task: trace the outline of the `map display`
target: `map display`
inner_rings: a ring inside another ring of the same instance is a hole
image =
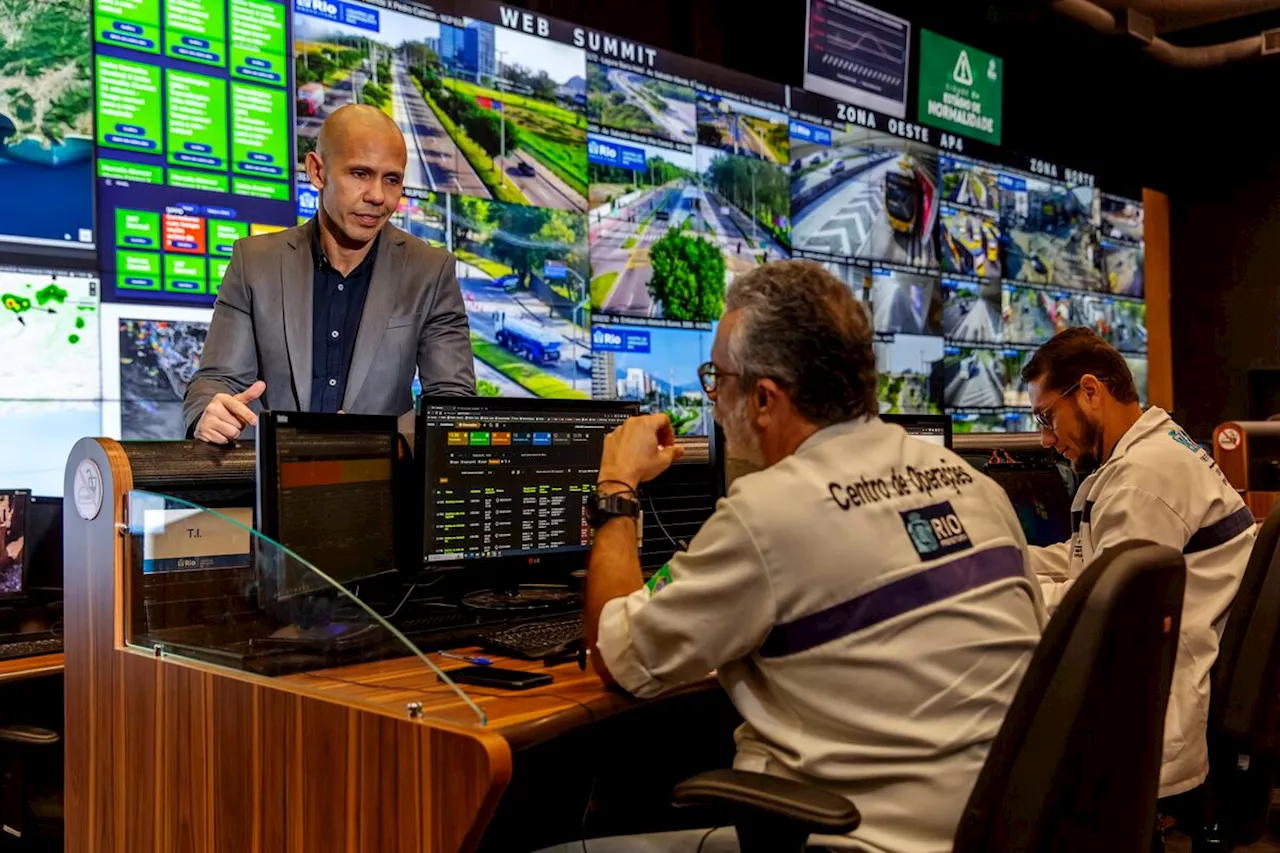
[[[84,275],[0,267],[0,400],[97,400],[100,396],[99,313],[100,293],[98,278]]]

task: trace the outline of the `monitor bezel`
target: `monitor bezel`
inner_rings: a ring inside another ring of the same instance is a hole
[[[278,476],[279,448],[276,430],[282,426],[320,432],[356,432],[384,433],[394,450],[391,487],[394,501],[403,493],[403,476],[400,455],[403,439],[398,430],[398,420],[395,416],[267,410],[258,417],[255,460],[255,528],[258,534],[286,550],[304,565],[309,563],[294,548],[280,541],[280,516]],[[271,586],[257,569],[256,560],[254,570],[257,578],[260,602],[267,603],[266,598],[276,601],[333,590],[329,587],[293,593],[282,593]],[[345,589],[351,583],[391,574],[394,569],[363,576],[354,580],[333,579]],[[393,540],[398,544],[399,513],[392,512]]]
[[[913,423],[924,424],[935,424],[943,427],[945,449],[953,450],[953,422],[950,414],[914,414],[900,413],[888,414],[879,414],[880,420],[906,428],[907,424]]]
[[[426,447],[425,410],[431,404],[492,411],[541,412],[607,411],[633,417],[641,414],[640,405],[637,401],[539,398],[472,397],[424,395],[417,399],[415,417],[415,470],[421,477],[417,491],[421,510],[418,515],[422,525],[418,539],[419,565],[421,571],[430,573],[474,570],[487,576],[487,583],[480,585],[510,588],[519,584],[520,579],[511,577],[518,571],[527,572],[531,569],[567,579],[570,571],[584,566],[591,547],[542,556],[530,555],[475,558],[427,562],[426,475],[428,464]]]

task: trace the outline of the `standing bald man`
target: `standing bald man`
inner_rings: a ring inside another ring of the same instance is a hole
[[[321,128],[316,149],[305,157],[308,177],[320,193],[318,215],[302,226],[237,241],[218,295],[199,369],[188,386],[183,407],[188,435],[219,445],[238,438],[245,427],[257,424],[253,404],[275,410],[401,415],[412,408],[412,380],[417,369],[424,394],[474,396],[475,382],[468,323],[452,254],[411,237],[388,222],[400,199],[407,155],[403,136],[394,122],[381,111],[368,105],[347,105],[330,114]]]

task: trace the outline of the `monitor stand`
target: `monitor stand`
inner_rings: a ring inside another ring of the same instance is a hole
[[[463,597],[462,602],[463,606],[475,610],[511,612],[543,612],[568,608],[580,604],[580,597],[563,586],[555,585],[522,585],[510,590],[499,591],[491,590],[484,590],[471,593]]]

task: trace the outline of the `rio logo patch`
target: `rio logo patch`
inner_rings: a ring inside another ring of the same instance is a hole
[[[949,501],[899,513],[911,542],[922,560],[929,560],[955,553],[972,547],[972,543],[962,523]]]

